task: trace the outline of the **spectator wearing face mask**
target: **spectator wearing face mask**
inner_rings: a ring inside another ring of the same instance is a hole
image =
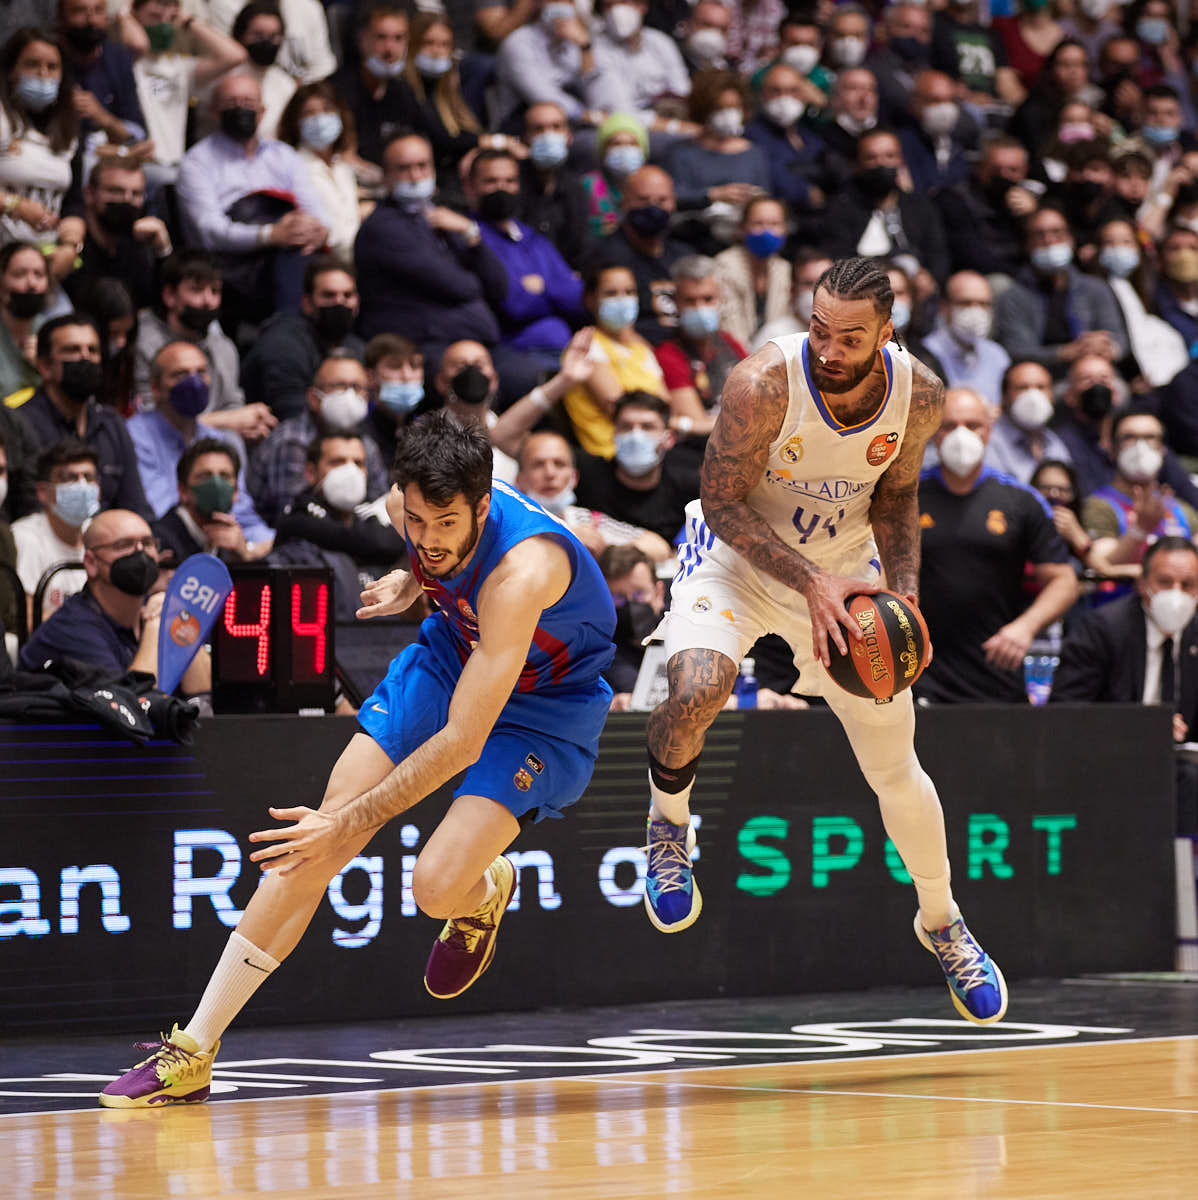
[[[246,561],[250,553],[245,537],[231,512],[238,496],[238,481],[241,475],[241,463],[234,446],[215,438],[201,437],[190,445],[179,460],[176,472],[179,502],[151,526],[160,547],[160,560],[164,566],[176,566],[195,553],[210,553],[231,564]]]
[[[858,66],[840,71],[837,75],[830,94],[830,102],[825,112],[813,118],[813,126],[826,147],[827,168],[832,176],[828,191],[833,192],[851,175],[857,164],[857,147],[860,136],[877,126],[879,101],[877,80],[869,69]]]
[[[205,413],[205,422],[251,441],[261,440],[278,422],[267,405],[258,400],[247,404],[239,379],[241,364],[236,347],[220,326],[219,317],[224,289],[223,275],[212,256],[203,251],[185,250],[173,254],[161,267],[160,306],[142,309],[138,316],[134,356],[134,389],[142,402],[148,402],[151,394],[151,368],[157,354],[168,342],[185,341],[194,343],[207,359],[210,376],[208,409]]]
[[[15,543],[17,572],[26,595],[27,617],[32,627],[35,592],[44,573],[53,566],[66,561],[82,563],[84,529],[100,509],[99,462],[95,451],[77,439],[67,438],[44,451],[37,461],[37,496],[42,509],[12,523],[12,535]],[[81,590],[87,578],[82,572],[63,571],[54,575],[43,599],[41,619],[45,619],[60,608],[65,598]]]
[[[246,62],[246,47],[194,15],[184,15],[179,0],[134,0],[129,11],[120,13],[117,18],[121,39],[136,57],[133,72],[137,93],[146,121],[147,138],[154,144],[152,158],[147,161],[147,170],[156,182],[174,182],[186,147],[188,114],[198,95],[221,74]],[[190,52],[180,53],[178,43],[189,39]]]
[[[770,192],[797,212],[823,207],[826,171],[823,162],[826,147],[817,134],[799,124],[805,110],[803,95],[804,78],[798,70],[783,61],[765,71],[762,78],[760,111],[745,127],[745,137],[762,150],[768,163]]]
[[[967,150],[976,140],[976,129],[971,118],[963,112],[956,99],[957,89],[948,74],[935,70],[923,70],[916,75],[910,101],[910,112],[914,122],[900,131],[904,160],[916,190],[934,195],[937,191],[961,183],[968,173]]]
[[[721,293],[721,323],[724,331],[742,345],[749,345],[763,326],[785,319],[791,311],[791,267],[781,253],[787,237],[787,214],[785,206],[771,196],[756,197],[744,207],[740,243],[720,252],[714,259]]]
[[[275,0],[252,0],[238,11],[231,29],[231,36],[246,51],[247,61],[241,70],[255,78],[260,88],[263,113],[258,126],[259,137],[276,139],[280,117],[297,89],[296,79],[276,64],[286,35],[284,19]],[[211,132],[215,126],[209,123],[204,132]]]
[[[683,23],[681,38],[681,50],[684,63],[691,76],[703,69],[728,69],[728,32],[731,22],[731,11],[719,0],[697,0]],[[649,22],[659,28],[665,28],[653,20],[651,12]]]
[[[74,302],[96,278],[107,277],[126,281],[135,304],[139,309],[153,304],[159,297],[158,275],[162,263],[172,252],[171,237],[161,218],[145,214],[145,177],[141,166],[118,158],[99,160],[93,168],[83,194],[87,233],[83,243],[82,265],[65,280],[65,289]]]
[[[276,543],[269,560],[273,563],[328,565],[334,572],[334,610],[338,620],[352,620],[359,603],[359,595],[364,583],[399,562],[404,553],[404,542],[389,520],[360,512],[367,495],[366,447],[357,435],[322,434],[314,438],[305,455],[304,490],[289,503],[279,519]]]
[[[991,424],[987,402],[970,389],[950,389],[946,394],[940,427],[935,436],[940,465],[921,476],[919,494],[921,536],[920,605],[938,638],[936,654],[916,685],[917,696],[932,702],[1026,702],[1022,661],[1034,637],[1073,606],[1079,591],[1067,548],[1055,530],[1047,504],[1030,487],[988,470],[983,461]],[[1040,590],[1029,606],[1024,588],[1025,566],[1030,563]]]
[[[525,112],[523,140],[529,154],[520,163],[520,202],[517,215],[520,220],[553,243],[566,262],[575,269],[581,262],[588,237],[589,211],[588,194],[579,176],[567,165],[573,137],[565,112],[555,103],[531,105]],[[613,225],[616,210],[612,207]]]
[[[1134,592],[1085,615],[1067,631],[1049,700],[1053,702],[1162,704],[1173,710],[1173,739],[1179,743],[1188,741],[1198,719],[1198,621],[1194,620],[1198,598],[1198,550],[1185,538],[1169,536],[1157,540],[1145,554],[1143,572]],[[1177,834],[1188,837],[1198,836],[1198,781],[1191,762],[1177,758]]]
[[[45,257],[39,248],[29,243],[14,241],[0,248],[0,401],[22,390],[37,388],[40,378],[34,365],[36,350],[35,320],[44,310],[47,298],[48,278]]]
[[[1012,363],[1001,376],[1001,411],[992,428],[986,444],[985,463],[991,470],[1026,483],[1040,464],[1048,459],[1071,463],[1071,454],[1067,445],[1049,424],[1054,415],[1052,374],[1041,364],[1031,360]]]
[[[364,351],[364,344],[352,331],[359,315],[360,302],[355,272],[332,257],[319,257],[309,263],[305,275],[300,314],[278,313],[266,320],[243,362],[241,378],[244,388],[280,420],[287,421],[307,411],[310,383],[321,363],[335,351],[359,358]]]
[[[658,535],[642,528],[626,524],[597,511],[578,504],[576,490],[579,480],[574,449],[564,437],[553,431],[537,431],[528,435],[520,449],[515,487],[533,499],[571,530],[596,557],[610,546],[622,545],[633,546],[655,563],[670,561],[674,555],[673,547]]]
[[[597,130],[597,150],[600,166],[582,176],[581,181],[588,203],[588,232],[592,238],[604,237],[615,232],[620,224],[623,191],[626,181],[643,167],[647,159],[649,143],[644,127],[631,115],[616,113],[606,118]]]
[[[355,140],[352,115],[327,80],[297,88],[279,118],[279,139],[297,150],[315,191],[320,196],[329,224],[326,252],[345,266],[352,266],[353,246],[361,221],[357,174],[350,160]]]
[[[384,464],[392,462],[395,455],[398,434],[419,409],[425,398],[425,373],[423,355],[415,344],[400,334],[378,334],[366,345],[363,358],[370,383],[372,403],[367,420],[368,429],[378,447]]]
[[[664,398],[666,391],[663,373],[650,344],[635,329],[639,308],[636,278],[626,266],[612,266],[593,269],[585,278],[584,303],[596,322],[589,355],[594,367],[590,377],[570,390],[565,397],[563,405],[579,444],[589,454],[609,459],[614,453],[613,420],[615,407],[625,393],[645,391]]]
[[[662,97],[685,98],[691,93],[691,79],[675,40],[658,30],[644,27],[644,18],[648,8],[647,0],[603,0],[599,6],[601,23],[594,36],[595,81],[589,92],[591,104],[602,111],[631,113],[651,134],[672,136],[693,135],[698,130],[683,125],[675,119],[659,117],[654,107]]]
[[[983,275],[971,271],[962,271],[948,278],[940,305],[940,321],[936,328],[923,339],[923,345],[933,353],[943,369],[948,386],[970,388],[980,393],[990,404],[997,405],[1001,396],[1003,375],[1011,361],[1007,352],[989,336],[993,321],[993,297],[990,285]]]
[[[362,224],[354,247],[360,290],[371,299],[359,322],[358,332],[367,339],[381,332],[401,330],[420,346],[429,364],[434,365],[448,344],[465,338],[490,346],[499,340],[499,326],[493,311],[502,305],[509,287],[506,270],[483,241],[478,222],[432,201],[436,184],[430,141],[420,135],[400,135],[389,141],[383,154],[385,198]]]
[[[1191,353],[1198,342],[1198,232],[1179,226],[1174,226],[1166,234],[1160,246],[1161,278],[1155,296],[1156,310],[1182,337]]]
[[[551,242],[514,217],[520,203],[520,173],[517,159],[507,150],[480,149],[470,164],[466,188],[467,200],[478,221],[483,242],[502,265],[509,283],[505,297],[496,309],[502,331],[492,355],[501,382],[500,395],[505,407],[531,391],[545,374],[555,371],[574,327],[583,323],[582,280],[573,272]]]
[[[656,578],[654,565],[645,554],[632,545],[610,546],[597,557],[616,607],[616,625],[613,637],[615,656],[603,675],[612,689],[611,711],[628,711],[644,655],[643,641],[655,631],[665,609],[665,583]]]
[[[139,461],[123,418],[113,409],[98,401],[104,385],[100,332],[92,317],[82,314],[69,314],[46,321],[37,332],[37,367],[42,383],[32,397],[20,407],[19,415],[28,426],[39,449],[46,449],[67,437],[77,437],[95,450],[100,466],[101,506],[126,508],[151,515],[139,471]]]
[[[1121,366],[1128,375],[1140,378],[1153,387],[1165,386],[1189,365],[1190,357],[1186,343],[1179,332],[1159,317],[1148,311],[1146,300],[1151,304],[1153,275],[1141,250],[1136,228],[1130,220],[1117,219],[1105,222],[1098,231],[1098,271],[1114,293],[1122,318],[1130,353]]]
[[[1145,549],[1153,541],[1164,536],[1194,537],[1198,532],[1198,515],[1190,505],[1172,495],[1158,482],[1164,463],[1164,428],[1154,412],[1130,407],[1114,416],[1110,434],[1114,463],[1113,479],[1086,497],[1082,509],[1082,523],[1094,543],[1089,560],[1096,570],[1111,578],[1138,578]]]
[[[699,215],[715,242],[728,242],[727,231],[738,225],[741,208],[754,196],[768,192],[771,182],[770,168],[764,150],[745,137],[746,91],[732,72],[704,72],[695,79],[690,97],[689,116],[702,129],[696,139],[676,141],[666,153],[665,168],[673,180],[677,210]]]
[[[868,65],[878,81],[880,120],[892,125],[901,123],[909,112],[916,79],[930,64],[932,47],[931,10],[922,4],[902,2],[888,6],[882,13],[876,32],[877,45],[869,56]]]
[[[682,527],[685,505],[694,497],[693,478],[688,471],[678,472],[672,459],[667,465],[666,457],[676,438],[668,426],[670,407],[663,398],[644,392],[630,392],[616,402],[613,418],[614,459],[585,456],[579,462],[578,503],[630,525],[648,529],[672,544]]]
[[[280,423],[276,430],[252,453],[246,478],[249,490],[259,510],[272,524],[305,486],[305,465],[307,450],[317,436],[337,434],[360,436],[365,447],[368,489],[367,500],[373,500],[387,491],[386,470],[379,451],[365,424],[369,406],[369,379],[362,361],[336,349],[318,365],[306,394],[306,407],[301,413]]]
[[[236,434],[214,427],[200,419],[208,407],[209,367],[202,350],[188,342],[170,342],[158,352],[151,369],[152,408],[144,408],[127,420],[129,434],[136,448],[138,467],[154,519],[160,519],[179,502],[177,465],[188,447],[202,438],[214,437],[234,447],[240,462],[244,463],[244,445]],[[258,513],[246,488],[242,471],[231,513],[245,544],[241,549],[244,558],[258,558],[268,551],[274,535]]]
[[[797,97],[813,109],[822,109],[826,105],[837,73],[820,63],[826,49],[823,27],[814,9],[789,9],[778,24],[776,56],[758,70],[749,82],[752,90],[759,91],[766,76],[776,65],[784,64],[796,71],[801,82]]]
[[[1075,239],[1064,214],[1057,206],[1043,205],[1027,219],[1026,240],[1030,263],[995,303],[995,337],[1014,359],[1033,359],[1041,362],[1057,377],[1064,375],[1068,365],[1084,355],[1099,354],[1116,363],[1127,352],[1119,312],[1113,293],[1104,281],[1081,274],[1073,264]]]
[[[329,27],[320,0],[277,0],[277,7],[286,31],[273,62],[299,84],[307,84],[328,78],[338,67],[330,45]],[[222,33],[229,33],[245,4],[245,0],[189,0],[193,7],[203,15],[205,20]]]
[[[1080,574],[1088,565],[1092,541],[1081,523],[1081,500],[1078,490],[1076,473],[1067,461],[1046,458],[1039,463],[1032,475],[1030,484],[1050,505],[1054,526],[1073,554],[1075,573]]]

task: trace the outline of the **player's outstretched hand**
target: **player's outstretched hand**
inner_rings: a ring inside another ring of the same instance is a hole
[[[319,861],[333,852],[341,841],[334,816],[304,807],[281,809],[272,807],[268,809],[271,816],[279,820],[295,820],[295,825],[251,833],[248,840],[280,843],[251,853],[251,861],[263,863],[263,870],[278,869],[282,875],[297,869],[309,861]]]
[[[829,638],[842,654],[848,654],[848,648],[841,626],[846,630],[851,639],[861,641],[865,635],[846,609],[846,602],[849,597],[859,594],[873,594],[883,590],[880,584],[840,576],[821,571],[811,577],[802,591],[808,605],[812,625],[813,653],[825,667],[830,666]]]
[[[375,581],[361,592],[362,606],[356,612],[356,618],[363,619],[402,613],[414,603],[420,589],[413,576],[408,572],[397,569]]]

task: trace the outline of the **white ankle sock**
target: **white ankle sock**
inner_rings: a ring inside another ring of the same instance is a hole
[[[480,909],[486,907],[493,900],[497,893],[498,889],[490,870],[488,869],[484,874],[483,879],[486,889],[484,897],[479,906]]]
[[[205,990],[197,1009],[184,1031],[195,1040],[201,1051],[208,1052],[261,984],[280,964],[235,931],[231,935]]]
[[[650,815],[654,819],[667,821],[677,825],[688,825],[690,821],[689,799],[693,785],[693,781],[680,791],[673,793],[664,792],[655,785],[650,771],[649,780],[651,799]]]

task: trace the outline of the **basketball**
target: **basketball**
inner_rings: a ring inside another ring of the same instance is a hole
[[[848,598],[847,607],[865,635],[862,641],[850,640],[846,630],[845,639],[849,646],[849,654],[841,654],[830,637],[827,642],[831,658],[828,672],[838,685],[854,695],[881,700],[887,699],[913,684],[926,664],[930,640],[925,622],[919,610],[903,597],[889,592],[880,592],[874,595],[860,594]]]

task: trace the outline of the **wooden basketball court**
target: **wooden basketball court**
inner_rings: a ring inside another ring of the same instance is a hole
[[[19,1113],[0,1119],[0,1195],[138,1200],[162,1197],[417,1198],[431,1200],[540,1196],[590,1198],[687,1196],[719,1198],[852,1197],[856,1200],[1085,1197],[1089,1200],[1198,1196],[1198,1035],[931,1053],[822,1062],[784,1063],[452,1085],[288,1098],[230,1100],[158,1111],[82,1111]]]

